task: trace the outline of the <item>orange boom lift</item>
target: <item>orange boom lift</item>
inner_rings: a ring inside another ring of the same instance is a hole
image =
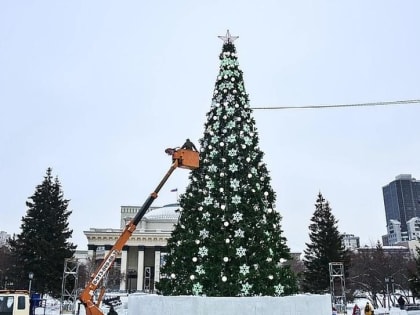
[[[158,197],[158,193],[176,168],[183,168],[191,170],[199,168],[199,154],[195,151],[185,149],[171,150],[172,160],[172,164],[170,168],[158,185],[148,198],[132,220],[128,223],[120,236],[102,262],[91,276],[90,280],[79,296],[79,299],[85,307],[86,315],[103,315],[100,305],[106,288],[102,286],[99,293],[98,298],[94,301],[95,292],[117,257],[121,252],[124,246],[135,230],[138,224],[153,202]]]

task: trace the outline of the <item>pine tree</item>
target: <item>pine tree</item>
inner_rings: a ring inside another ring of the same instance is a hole
[[[342,243],[342,237],[338,230],[337,224],[338,222],[333,215],[328,201],[325,200],[320,192],[315,205],[316,209],[311,219],[311,224],[309,225],[310,235],[309,233],[310,242],[306,244],[306,248],[304,251],[304,260],[305,270],[303,274],[302,288],[304,292],[313,293],[324,293],[329,291],[330,284],[329,263],[334,262],[342,262],[346,265],[348,261],[346,252]]]
[[[161,294],[170,295],[243,296],[265,295],[272,296],[286,295],[295,293],[297,289],[295,276],[284,262],[290,258],[290,252],[281,228],[281,216],[275,209],[275,194],[270,185],[270,177],[259,146],[259,140],[249,103],[248,96],[245,91],[242,71],[239,69],[234,39],[228,32],[226,36],[220,36],[225,41],[220,56],[220,71],[216,81],[211,107],[205,125],[204,135],[200,140],[200,168],[190,174],[190,183],[180,199],[181,214],[167,245],[166,263],[162,268],[162,278],[157,286]]]
[[[27,283],[28,273],[34,272],[33,289],[41,293],[47,293],[57,297],[61,295],[62,279],[65,259],[73,256],[76,246],[69,242],[73,231],[69,229],[68,218],[72,212],[67,209],[69,200],[64,199],[59,180],[52,178],[52,169],[48,168],[42,184],[37,186],[34,194],[28,198],[26,205],[28,208],[26,215],[22,219],[21,232],[9,242],[16,261],[16,272],[15,279],[17,283]]]

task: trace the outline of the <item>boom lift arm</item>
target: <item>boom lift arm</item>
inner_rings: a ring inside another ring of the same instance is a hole
[[[148,198],[132,220],[128,223],[120,236],[102,262],[91,276],[90,280],[79,296],[79,299],[85,307],[86,315],[103,315],[100,305],[106,288],[103,285],[96,301],[94,301],[94,296],[96,290],[107,273],[115,260],[122,250],[124,246],[135,230],[138,224],[153,202],[158,197],[158,193],[172,173],[178,167],[192,170],[199,167],[199,156],[198,152],[190,150],[181,149],[171,151],[172,155],[172,164],[168,171],[155,189]]]

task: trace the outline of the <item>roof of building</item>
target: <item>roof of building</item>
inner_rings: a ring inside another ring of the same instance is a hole
[[[174,220],[174,221],[178,220],[179,214],[176,210],[180,209],[179,208],[179,204],[175,203],[176,204],[170,204],[163,206],[164,207],[154,209],[150,211],[145,214],[143,219],[146,220],[160,221],[161,220]]]

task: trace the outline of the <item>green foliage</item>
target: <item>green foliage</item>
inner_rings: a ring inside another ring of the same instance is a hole
[[[339,232],[337,226],[338,222],[333,215],[328,202],[323,197],[319,192],[315,205],[316,209],[311,219],[311,224],[309,225],[310,235],[309,233],[310,242],[306,244],[306,248],[304,251],[304,260],[305,270],[303,274],[302,291],[310,293],[324,293],[329,291],[330,284],[329,269],[329,263],[334,262],[347,262],[346,252],[342,243],[342,237]]]
[[[68,241],[72,234],[72,230],[69,229],[68,221],[71,211],[67,210],[69,200],[64,199],[60,183],[58,179],[53,180],[51,173],[51,168],[48,168],[42,184],[37,186],[34,194],[28,198],[26,205],[28,208],[26,215],[22,218],[21,233],[19,234],[10,241],[11,250],[15,259],[14,274],[16,283],[27,283],[28,276],[29,272],[34,272],[34,278],[32,288],[40,293],[47,293],[57,297],[61,295],[62,278],[63,274],[65,258],[70,258],[73,256],[76,246]]]
[[[290,257],[290,252],[281,228],[281,216],[275,209],[275,194],[270,184],[270,178],[266,165],[262,160],[263,155],[258,146],[259,141],[244,85],[242,72],[239,68],[234,44],[229,42],[224,44],[220,58],[221,64],[215,87],[211,108],[207,115],[204,134],[200,141],[201,149],[200,168],[191,172],[190,182],[185,194],[181,196],[180,203],[182,211],[178,222],[167,245],[166,263],[161,270],[163,277],[157,285],[162,295],[244,296],[266,295],[270,296],[289,295],[297,291],[295,276],[286,262]]]

